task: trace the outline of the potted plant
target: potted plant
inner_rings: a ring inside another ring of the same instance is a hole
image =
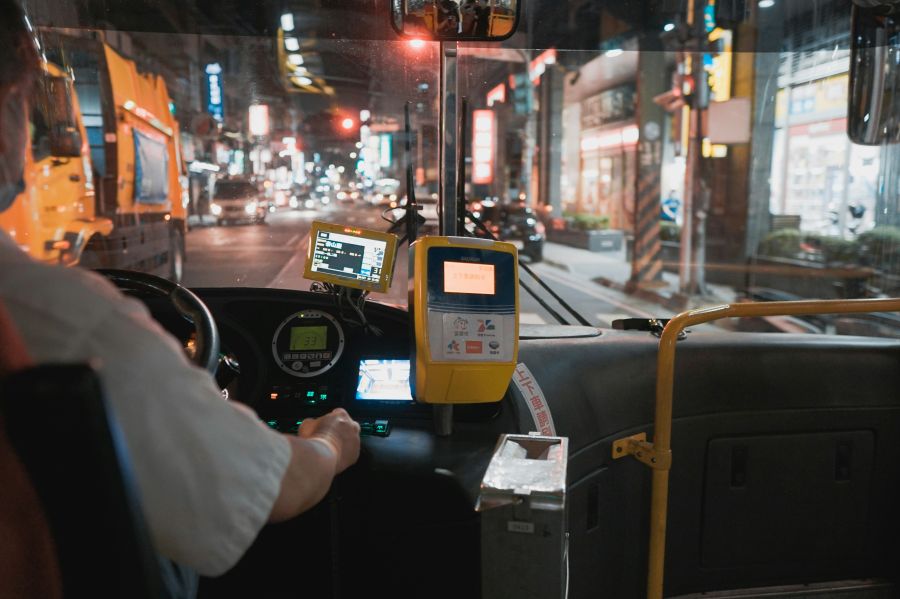
[[[574,214],[567,212],[564,216],[566,225],[564,229],[551,229],[548,234],[548,239],[551,241],[595,252],[608,251],[618,251],[623,247],[624,239],[622,231],[609,229],[609,217],[604,215]]]

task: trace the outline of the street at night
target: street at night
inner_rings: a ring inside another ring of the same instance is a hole
[[[218,287],[230,285],[305,290],[309,289],[310,283],[303,275],[311,222],[318,219],[384,231],[389,226],[381,217],[381,210],[363,204],[324,211],[306,210],[284,210],[270,214],[264,224],[241,224],[217,226],[207,219],[202,225],[197,220],[188,235],[184,282],[189,287]],[[608,327],[617,318],[645,318],[661,316],[663,309],[595,283],[590,278],[549,263],[543,262],[531,266],[539,277],[578,312],[593,324]],[[386,294],[372,293],[372,299],[403,305],[407,303],[407,253],[404,245],[398,255],[394,279],[390,292]],[[521,319],[522,324],[550,324],[556,321],[530,294],[520,289]],[[522,279],[569,322],[574,320],[523,271]]]
[[[878,598],[900,596],[897,458],[900,444],[900,0],[5,0],[0,0],[0,509],[0,599],[98,596],[194,599],[388,596],[398,599]]]

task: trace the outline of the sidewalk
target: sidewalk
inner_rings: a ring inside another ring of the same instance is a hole
[[[678,292],[679,279],[677,274],[664,271],[658,287],[633,290],[628,284],[631,277],[632,265],[626,259],[625,250],[606,252],[594,252],[545,241],[544,250],[544,262],[549,265],[608,288],[678,311],[717,304],[734,303],[736,296],[735,290],[727,286],[707,284],[709,294],[704,297],[686,297]]]

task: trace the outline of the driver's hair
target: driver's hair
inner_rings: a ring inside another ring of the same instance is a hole
[[[40,64],[35,42],[34,35],[25,19],[25,15],[18,0],[0,0],[0,90],[4,90],[10,87],[29,83],[38,73]]]

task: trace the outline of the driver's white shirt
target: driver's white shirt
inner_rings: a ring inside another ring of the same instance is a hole
[[[221,575],[238,561],[266,522],[277,497],[291,452],[287,439],[264,426],[250,410],[224,400],[210,374],[190,364],[178,342],[158,325],[141,302],[123,296],[114,286],[100,276],[81,269],[52,266],[36,262],[23,253],[6,233],[0,230],[0,300],[6,306],[35,363],[90,362],[98,371],[110,409],[123,431],[152,538],[160,554],[209,576]]]

